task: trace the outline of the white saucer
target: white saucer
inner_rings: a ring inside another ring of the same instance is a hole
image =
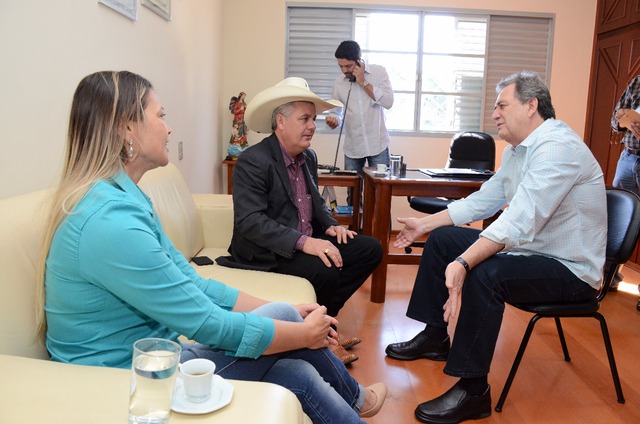
[[[207,400],[203,402],[197,403],[189,401],[185,395],[183,381],[179,376],[176,379],[174,391],[171,407],[173,411],[186,414],[203,414],[212,412],[222,408],[230,403],[233,396],[234,386],[218,375],[214,375],[212,379],[212,386],[211,397]]]
[[[379,177],[385,177],[387,174],[387,172],[380,172],[374,171],[374,176]]]

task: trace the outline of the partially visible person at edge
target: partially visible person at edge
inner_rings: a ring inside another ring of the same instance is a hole
[[[492,117],[497,125],[499,136],[510,144],[503,152],[501,166],[493,177],[483,183],[479,191],[451,204],[444,211],[421,218],[398,218],[404,226],[393,245],[400,248],[407,246],[420,236],[429,233],[421,260],[407,312],[408,317],[424,323],[426,327],[411,340],[388,345],[385,353],[391,358],[402,360],[427,359],[446,362],[444,373],[459,379],[449,390],[436,398],[418,405],[414,413],[421,422],[451,424],[470,419],[486,418],[491,414],[491,395],[488,376],[502,321],[505,303],[552,302],[578,302],[595,298],[601,284],[605,255],[607,228],[606,192],[601,168],[581,138],[563,122],[556,119],[549,91],[537,74],[524,71],[504,79],[497,84],[498,95]],[[484,231],[462,225],[491,217],[505,206],[509,206]],[[456,321],[452,342],[448,334],[447,324]]]
[[[245,115],[249,130],[270,135],[257,144],[250,147],[238,158],[233,174],[234,229],[229,251],[230,255],[215,259],[218,264],[298,276],[307,279],[313,285],[319,303],[326,306],[328,315],[335,317],[346,302],[366,280],[382,259],[382,247],[376,239],[358,234],[343,227],[334,219],[318,189],[317,158],[310,146],[316,127],[316,114],[341,104],[324,101],[309,89],[307,82],[302,78],[290,77],[259,93],[249,102]],[[346,350],[361,341],[356,337],[347,337],[338,332],[339,345],[329,347],[346,365],[359,358]]]
[[[629,116],[640,108],[640,74],[632,79],[621,96],[614,109],[611,121],[611,126],[612,130],[611,139],[611,143],[621,143],[625,146],[619,157],[613,182],[613,186],[626,189],[634,192],[640,194],[640,119],[630,119]],[[623,280],[623,275],[618,272],[609,290],[613,291],[617,290],[619,282]],[[637,309],[640,310],[640,299],[637,304]],[[626,125],[619,123],[620,120],[624,121]],[[638,288],[640,292],[640,284]]]
[[[335,335],[330,326],[336,321],[326,315],[326,308],[315,304],[295,305],[266,302],[218,282],[200,277],[167,237],[149,199],[136,185],[145,172],[168,163],[167,143],[171,129],[164,119],[165,113],[153,87],[145,78],[129,72],[96,72],[84,78],[77,87],[72,102],[64,169],[61,181],[54,195],[44,243],[38,286],[38,322],[52,360],[67,363],[124,368],[131,367],[133,341],[143,338],[156,337],[177,341],[180,333],[198,343],[182,345],[181,362],[198,357],[214,360],[217,374],[225,378],[270,382],[290,389],[298,398],[305,413],[316,423],[363,423],[360,417],[371,416],[379,410],[386,396],[386,387],[381,382],[365,389],[352,378],[344,366],[326,347],[334,342],[328,335]]]
[[[389,165],[389,149],[390,139],[385,123],[384,110],[392,108],[394,101],[394,95],[390,80],[386,70],[382,65],[368,64],[361,58],[361,48],[357,42],[349,40],[340,43],[335,53],[338,65],[343,74],[334,81],[332,97],[346,105],[348,100],[347,110],[341,109],[342,114],[332,113],[326,118],[326,124],[333,130],[344,122],[343,132],[344,140],[343,152],[346,170],[357,170],[359,174],[363,176],[363,166],[375,167],[379,164]],[[349,197],[348,204],[354,204]]]

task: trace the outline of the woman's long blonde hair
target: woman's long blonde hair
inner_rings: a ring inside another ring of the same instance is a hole
[[[144,123],[144,109],[148,100],[148,92],[153,88],[150,82],[141,76],[125,71],[104,71],[91,74],[82,79],[75,91],[71,108],[64,166],[60,182],[53,195],[49,217],[46,223],[43,243],[37,275],[36,298],[36,323],[39,336],[44,338],[46,333],[45,296],[45,283],[46,261],[54,234],[65,217],[70,214],[92,185],[99,180],[111,179],[122,170],[128,158],[125,134],[130,121]]]

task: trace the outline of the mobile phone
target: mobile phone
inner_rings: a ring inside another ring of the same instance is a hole
[[[358,60],[356,60],[355,65],[357,68],[361,67],[361,61],[359,58]],[[352,74],[350,78],[349,79],[350,82],[356,82],[356,78],[355,75]]]
[[[205,256],[198,256],[192,258],[193,262],[200,266],[208,265],[212,265],[215,263],[209,257]]]

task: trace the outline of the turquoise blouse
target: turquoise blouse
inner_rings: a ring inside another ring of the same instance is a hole
[[[157,337],[175,340],[181,335],[239,357],[258,358],[273,341],[275,327],[271,319],[251,314],[231,311],[238,297],[238,291],[220,282],[201,278],[165,234],[149,199],[122,171],[111,180],[96,182],[55,232],[48,257],[45,278],[46,296],[45,309],[48,325],[46,345],[53,360],[71,363],[126,368],[131,367],[132,343],[141,338]]]

